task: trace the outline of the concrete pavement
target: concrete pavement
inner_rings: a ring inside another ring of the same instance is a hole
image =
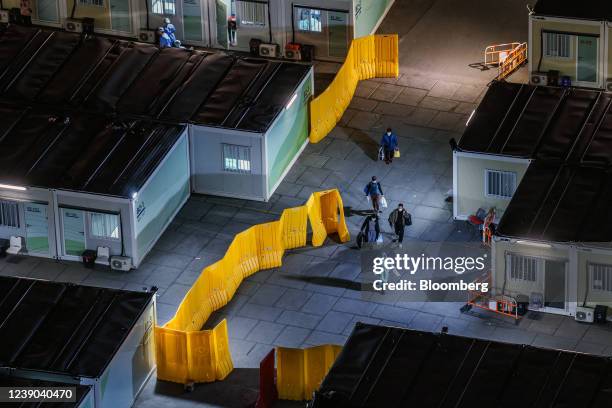
[[[489,43],[526,40],[527,18],[524,0],[464,0],[398,0],[379,31],[400,32],[401,78],[365,81],[359,85],[356,96],[339,125],[321,143],[309,145],[269,203],[193,195],[139,269],[128,273],[85,269],[80,264],[18,257],[0,259],[0,275],[23,276],[134,290],[158,286],[158,320],[161,325],[169,319],[203,268],[221,258],[235,234],[254,224],[277,219],[283,209],[303,204],[311,192],[327,188],[340,188],[345,205],[352,210],[368,208],[362,189],[373,174],[380,179],[391,208],[401,201],[413,215],[413,226],[406,231],[409,239],[425,241],[466,241],[473,238],[463,225],[452,222],[451,207],[444,199],[452,185],[452,159],[448,141],[452,137],[459,138],[470,113],[477,105],[493,72],[469,68]],[[389,296],[365,296],[354,289],[355,285],[331,285],[335,278],[354,283],[359,273],[359,251],[328,239],[322,248],[308,247],[288,252],[281,268],[258,272],[243,283],[231,303],[208,319],[207,327],[227,317],[235,371],[223,382],[198,385],[193,393],[183,393],[183,386],[150,380],[135,406],[142,407],[245,406],[253,402],[257,393],[259,360],[274,346],[305,347],[311,345],[344,342],[356,321],[437,331],[447,325],[450,333],[519,343],[612,355],[612,328],[578,323],[569,317],[531,313],[517,325],[489,314],[461,314],[457,303],[406,303]],[[388,125],[399,135],[402,157],[389,166],[375,160],[381,134]],[[363,219],[355,214],[346,218],[354,237]],[[494,14],[504,6],[504,15]],[[285,406],[303,406],[284,402]]]
[[[528,41],[528,17],[527,4],[534,4],[535,0],[498,0],[494,1],[480,0],[396,0],[389,13],[379,28],[378,33],[398,33],[400,37],[400,70],[404,75],[405,84],[412,86],[417,83],[433,79],[462,84],[485,84],[495,77],[497,70],[482,71],[469,65],[484,61],[484,50],[488,45]],[[522,72],[513,75],[512,80],[526,80],[526,73]]]

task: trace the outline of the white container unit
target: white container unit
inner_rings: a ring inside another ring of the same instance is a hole
[[[0,334],[3,339],[3,347],[0,353],[0,377],[26,379],[87,386],[91,387],[92,405],[75,405],[80,407],[105,408],[131,407],[155,368],[154,328],[156,323],[155,292],[133,292],[30,279],[1,277],[0,282],[0,301],[5,307],[0,312]]]
[[[190,175],[187,131],[184,127],[182,132],[175,143],[149,174],[141,179],[140,187],[123,196],[62,189],[0,183],[0,239],[21,238],[22,247],[18,254],[64,260],[80,261],[85,250],[108,252],[108,256],[100,256],[96,262],[108,265],[112,256],[123,261],[130,267],[138,266],[190,195]]]

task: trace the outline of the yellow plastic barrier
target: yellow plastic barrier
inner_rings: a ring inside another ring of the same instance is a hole
[[[327,235],[337,232],[343,243],[350,239],[344,216],[341,196],[336,189],[313,193],[305,205],[284,210],[279,220],[254,226],[236,235],[222,259],[205,268],[185,296],[173,318],[163,326],[155,328],[157,367],[158,379],[180,383],[207,382],[224,379],[233,369],[229,346],[227,324],[224,320],[211,330],[201,330],[212,313],[224,306],[231,300],[243,279],[262,269],[268,269],[281,266],[284,250],[305,246],[307,239],[307,224],[310,219],[312,231],[312,245],[321,246]]]
[[[398,35],[372,35],[353,40],[345,61],[332,82],[325,91],[311,101],[310,107],[311,113],[311,132],[309,137],[311,143],[316,143],[323,139],[337,124],[352,100],[359,81],[376,77],[398,77],[399,70]]]
[[[342,347],[335,345],[324,345],[305,349],[298,349],[279,347],[276,349],[277,361],[277,387],[279,399],[302,401],[312,399],[313,392],[318,389],[322,381],[327,374],[334,362]]]

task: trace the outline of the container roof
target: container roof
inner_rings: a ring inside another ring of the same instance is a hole
[[[607,243],[612,242],[612,168],[584,166],[562,165],[540,161],[536,161],[530,165],[523,179],[517,189],[498,226],[497,235],[519,238],[527,238],[541,241]]]
[[[0,33],[0,100],[28,105],[34,104],[106,114],[127,115],[173,123],[190,123],[259,132],[265,132],[289,101],[297,88],[310,71],[310,65],[238,57],[226,54],[174,48],[160,49],[153,45],[95,36],[84,36],[72,33],[14,26],[10,26],[4,33]]]
[[[583,1],[569,0],[538,0],[534,8],[534,12],[539,15],[596,20],[612,20],[612,3],[607,0],[587,0]]]
[[[35,107],[21,108],[0,103],[0,183],[13,185],[78,191],[129,198],[141,188],[175,144],[184,130],[184,126],[169,125],[140,120],[113,120],[105,116],[90,113],[54,111],[46,107]]]
[[[497,230],[497,235],[559,242],[612,242],[612,218],[609,210],[612,206],[610,175],[612,168],[612,94],[597,90],[569,89],[494,82],[491,86],[458,144],[458,149],[462,151],[522,158],[533,160],[503,216]]]
[[[531,159],[603,166],[612,165],[612,113],[610,109],[612,94],[596,90],[534,86],[502,82],[493,82],[490,87],[461,138],[458,146],[461,151],[491,154]]]
[[[322,384],[313,401],[313,408],[360,407],[515,407],[539,406],[609,408],[612,398],[612,359],[566,351],[539,348],[470,338],[358,323]]]
[[[15,368],[94,378],[101,375],[153,297],[154,292],[134,292],[77,285],[73,284],[11,277],[0,277],[0,336],[2,343],[0,350],[0,367]]]

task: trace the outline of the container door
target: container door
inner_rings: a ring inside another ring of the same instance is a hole
[[[38,20],[43,22],[47,22],[56,23],[59,21],[58,10],[58,5],[56,0],[37,0],[35,4],[36,4],[36,15]],[[16,4],[19,5],[19,3]]]
[[[594,83],[598,82],[598,38],[589,36],[578,36],[577,39],[578,46],[577,47],[577,81],[582,82]]]
[[[26,203],[24,206],[26,233],[26,248],[29,253],[43,254],[48,255],[49,253],[48,206],[44,204]]]
[[[86,247],[85,242],[85,233],[84,212],[80,210],[61,208],[63,228],[64,252],[65,255],[77,256],[81,256]]]
[[[544,284],[545,288],[544,293],[544,305],[546,308],[557,309],[560,311],[566,311],[566,262],[562,261],[546,260],[544,262],[544,270],[545,280]]]
[[[215,11],[217,32],[216,39],[217,45],[223,48],[228,48],[228,9],[227,5],[224,1],[220,0],[215,0],[216,6]]]
[[[110,0],[111,20],[111,29],[115,31],[126,32],[131,32],[130,11],[129,0]]]
[[[183,18],[184,40],[187,43],[207,43],[203,37],[204,30],[203,25],[204,20],[202,17],[201,0],[183,0]]]
[[[328,37],[329,57],[342,58],[346,57],[348,49],[348,13],[333,11],[328,11]]]

